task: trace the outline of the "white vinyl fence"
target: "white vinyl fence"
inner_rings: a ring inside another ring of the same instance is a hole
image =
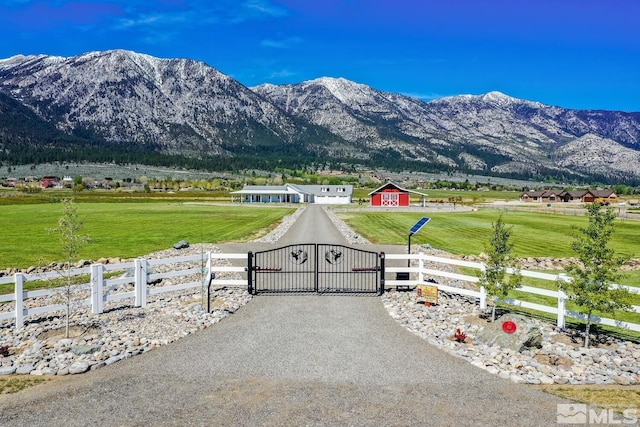
[[[132,262],[113,264],[96,264],[86,267],[69,270],[70,276],[90,275],[89,283],[72,285],[70,290],[74,295],[82,295],[80,300],[73,299],[73,306],[90,306],[91,313],[98,314],[103,313],[105,302],[130,298],[137,307],[146,306],[147,296],[163,293],[195,288],[201,288],[205,292],[208,285],[215,288],[228,287],[247,287],[247,280],[224,278],[224,274],[216,273],[244,272],[246,267],[236,267],[221,264],[215,260],[230,259],[247,259],[247,254],[224,254],[207,252],[201,255],[197,255],[160,259],[137,259]],[[44,273],[30,274],[17,273],[11,277],[0,277],[0,284],[14,283],[14,294],[0,295],[0,321],[14,318],[16,330],[22,327],[26,316],[34,316],[66,309],[65,287],[28,291],[24,291],[24,284],[29,281],[66,280],[68,271],[52,271]],[[34,306],[26,303],[36,298],[54,303],[43,306]],[[173,285],[154,286],[154,283],[164,280],[185,282]],[[104,275],[109,272],[124,272],[116,277],[105,279]],[[7,312],[7,307],[12,305],[13,309]]]
[[[73,276],[90,275],[89,283],[73,285],[75,291],[85,291],[86,297],[74,302],[74,305],[89,306],[93,314],[103,313],[105,302],[131,298],[135,306],[144,306],[147,302],[147,296],[157,294],[201,287],[204,293],[208,285],[214,288],[231,287],[248,288],[247,279],[231,279],[227,273],[246,273],[247,254],[225,254],[208,252],[200,255],[160,259],[137,259],[132,262],[116,264],[97,264],[70,271]],[[482,270],[485,264],[420,254],[385,254],[386,260],[415,260],[417,267],[394,267],[387,264],[385,270],[388,277],[393,273],[408,273],[416,275],[418,280],[385,280],[384,288],[423,284],[436,286],[440,291],[477,298],[482,308],[486,308],[486,293],[483,287],[473,290],[437,283],[439,277],[473,283],[478,283],[478,277],[455,273],[424,266],[427,262],[431,264],[445,264]],[[0,277],[0,284],[13,283],[16,291],[12,294],[0,296],[0,321],[15,318],[15,328],[23,327],[25,316],[33,316],[66,309],[66,304],[27,307],[25,302],[38,297],[60,295],[61,288],[32,291],[24,291],[24,282],[61,279],[66,272],[57,271],[38,274],[16,274],[12,277]],[[568,316],[586,320],[585,314],[566,310],[567,295],[563,292],[527,286],[522,286],[518,291],[555,298],[557,302],[553,307],[509,298],[503,302],[513,305],[556,315],[558,327],[565,328],[565,318]],[[592,316],[592,322],[640,332],[639,324]],[[560,280],[571,280],[566,276],[521,270],[522,276],[556,282]],[[156,282],[166,279],[170,281],[178,278],[187,278],[181,284],[154,286]],[[125,272],[117,277],[105,279],[104,274],[110,272]],[[231,266],[229,260],[243,260],[243,266]],[[633,293],[640,294],[640,288],[624,286]],[[640,306],[633,306],[633,311],[640,314]],[[427,282],[427,278],[435,281],[435,283]],[[13,304],[13,310],[6,309]]]
[[[389,273],[408,272],[417,274],[418,280],[411,283],[437,286],[439,290],[449,293],[464,295],[478,299],[482,309],[486,308],[486,293],[484,287],[480,287],[478,291],[449,286],[436,283],[425,283],[425,276],[432,276],[437,283],[437,277],[443,277],[460,281],[477,283],[480,278],[425,267],[426,262],[459,266],[482,270],[486,267],[481,263],[417,254],[410,255],[402,254],[386,254],[386,260],[417,260],[418,267],[386,267],[385,271]],[[555,291],[529,286],[522,286],[516,290],[527,293],[556,298],[557,303],[554,307],[510,298],[502,301],[511,305],[557,315],[557,326],[563,330],[566,325],[565,319],[567,316],[579,319],[586,320],[585,314],[566,309],[567,295],[561,290]],[[591,316],[592,322],[633,331],[640,332],[640,324],[631,323],[603,317]],[[521,270],[520,274],[524,277],[528,277],[556,282],[560,280],[568,281],[572,278],[562,274],[558,275]],[[406,286],[408,281],[396,280],[386,280],[385,287]],[[640,294],[640,288],[628,286],[622,286],[634,294]],[[640,306],[633,306],[632,311],[640,314]],[[513,273],[509,268],[506,272]]]

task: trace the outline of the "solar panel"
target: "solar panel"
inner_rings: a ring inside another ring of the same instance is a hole
[[[428,217],[422,217],[417,223],[411,227],[410,232],[411,234],[415,234],[416,233],[425,225],[430,221],[430,218]]]

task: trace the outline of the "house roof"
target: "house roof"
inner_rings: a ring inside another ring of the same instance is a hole
[[[595,197],[604,198],[617,197],[613,191],[609,190],[576,190],[572,191],[558,190],[539,190],[535,191],[526,191],[522,193],[520,197],[524,197],[526,195],[530,197],[540,197],[544,198],[549,197],[553,195],[558,196],[563,196],[568,195],[573,198],[582,198],[587,195],[590,194]]]
[[[591,190],[591,193],[596,197],[604,198],[617,197],[617,196],[614,191],[610,190]]]
[[[253,186],[247,185],[241,190],[232,192],[231,194],[272,194],[300,194],[302,191],[297,191],[289,186]]]
[[[535,191],[526,191],[522,193],[520,197],[524,197],[526,195],[530,197],[540,197],[546,192],[543,190],[539,190]]]
[[[312,194],[318,196],[350,196],[353,192],[353,185],[300,185],[286,184],[281,186],[251,186],[247,185],[241,190],[230,193],[233,194],[268,194],[272,195],[281,194]]]

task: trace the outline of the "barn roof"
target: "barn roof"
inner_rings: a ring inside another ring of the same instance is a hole
[[[371,196],[378,193],[383,191],[386,189],[390,188],[394,188],[401,192],[417,194],[423,196],[428,196],[428,194],[419,192],[418,191],[405,189],[392,182],[389,182],[368,194],[370,196]]]

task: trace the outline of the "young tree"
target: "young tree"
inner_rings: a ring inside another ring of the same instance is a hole
[[[485,287],[487,295],[492,298],[494,302],[492,310],[492,321],[495,321],[495,309],[497,300],[506,298],[511,290],[520,287],[522,277],[517,269],[516,260],[510,256],[514,245],[509,242],[512,229],[504,226],[501,213],[496,222],[492,224],[493,233],[487,248],[488,260],[485,265],[485,269],[482,273],[479,282],[480,285]],[[507,268],[515,268],[515,273],[507,276]]]
[[[77,192],[84,190],[85,186],[84,185],[82,176],[77,175],[73,177],[72,191]]]
[[[587,206],[588,225],[584,228],[579,228],[579,232],[571,246],[577,255],[578,262],[571,262],[566,270],[573,280],[559,282],[559,287],[567,293],[567,297],[583,310],[587,317],[584,346],[588,348],[591,316],[594,311],[613,313],[617,309],[630,309],[629,299],[632,295],[627,289],[620,286],[611,286],[622,278],[618,268],[625,263],[625,259],[615,255],[614,251],[607,246],[614,231],[614,222],[616,215],[612,206],[602,210],[601,203],[594,203]]]
[[[81,247],[89,241],[89,236],[81,234],[83,224],[78,217],[77,208],[74,204],[72,199],[63,199],[63,214],[59,219],[57,227],[48,231],[59,235],[61,245],[63,254],[66,259],[64,267],[64,275],[66,279],[66,285],[64,290],[64,294],[66,307],[66,322],[65,337],[69,338],[70,313],[72,300],[71,289],[72,282],[71,277],[72,263],[79,251]]]

